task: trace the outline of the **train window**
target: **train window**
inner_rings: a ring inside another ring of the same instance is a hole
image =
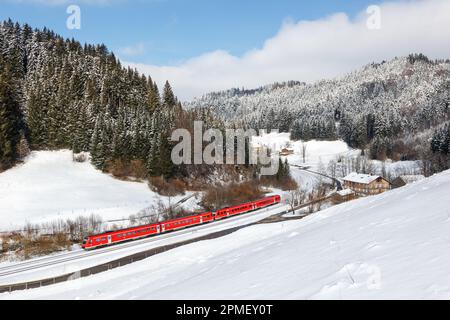
[[[96,242],[100,242],[100,239],[96,239]]]

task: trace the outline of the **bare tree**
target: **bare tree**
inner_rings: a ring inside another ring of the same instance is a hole
[[[306,197],[306,193],[304,190],[298,189],[294,189],[296,190],[291,190],[289,193],[288,202],[291,208],[292,214],[295,215],[295,208],[305,203]]]
[[[302,145],[302,154],[303,162],[305,165],[306,161],[306,156],[307,148],[307,144],[303,142]]]

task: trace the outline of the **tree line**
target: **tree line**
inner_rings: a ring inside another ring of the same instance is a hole
[[[157,85],[150,76],[145,76],[130,68],[123,67],[118,59],[103,45],[82,44],[72,39],[64,39],[48,29],[39,30],[7,20],[0,25],[0,169],[7,169],[23,156],[28,147],[33,150],[55,150],[64,148],[71,149],[75,152],[89,151],[92,155],[92,162],[98,169],[106,170],[117,162],[136,162],[145,167],[147,173],[151,176],[163,175],[170,177],[178,174],[170,159],[171,144],[169,134],[183,110],[169,83],[167,81],[161,94]]]

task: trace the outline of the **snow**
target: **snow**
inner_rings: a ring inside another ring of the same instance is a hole
[[[123,219],[144,209],[157,204],[160,199],[167,204],[169,199],[160,196],[150,190],[146,183],[121,181],[114,178],[97,170],[88,162],[80,163],[72,161],[72,151],[62,150],[64,151],[46,151],[34,152],[26,159],[25,163],[0,174],[0,231],[22,229],[26,223],[38,223],[70,218],[81,216],[100,215],[104,220]],[[184,197],[179,196],[171,199],[172,204]],[[195,203],[191,201],[185,205],[195,206]]]
[[[314,140],[306,142],[302,141],[291,141],[289,133],[283,133],[273,132],[269,134],[263,134],[252,139],[252,143],[253,147],[259,147],[263,146],[270,149],[275,153],[277,153],[286,147],[293,150],[294,154],[281,158],[283,159],[287,158],[291,168],[291,175],[298,184],[300,188],[306,191],[311,191],[327,179],[327,178],[301,169],[294,166],[301,166],[316,171],[325,170],[328,164],[331,160],[335,160],[341,157],[351,156],[359,154],[359,151],[351,149],[345,142],[339,140],[335,141],[318,141]],[[305,146],[305,163],[303,160],[303,147]]]
[[[355,172],[363,168],[354,166],[357,163],[365,160],[372,174],[385,177],[393,180],[397,177],[403,175],[416,175],[422,173],[422,166],[420,161],[393,161],[389,159],[383,162],[376,160],[366,160],[361,154],[361,150],[350,148],[345,142],[340,140],[332,141],[321,141],[313,140],[308,142],[290,140],[290,133],[281,133],[274,132],[253,138],[252,144],[254,148],[263,146],[272,150],[276,154],[284,148],[292,149],[294,154],[282,157],[283,161],[286,158],[291,165],[291,175],[297,182],[301,189],[307,191],[311,191],[323,182],[331,183],[331,180],[313,172],[324,173],[330,176],[332,175],[329,169],[329,165],[332,160],[336,165],[336,177],[344,177],[354,170]],[[305,148],[305,159],[303,159],[303,148]],[[310,170],[305,172],[304,168]]]
[[[336,79],[322,80],[311,84],[297,83],[274,84],[254,90],[241,91],[236,89],[232,89],[227,91],[210,93],[184,104],[187,108],[202,107],[211,108],[213,112],[229,123],[243,122],[254,128],[279,128],[286,125],[289,120],[301,120],[307,122],[316,118],[329,119],[337,109],[342,110],[355,119],[356,115],[373,114],[380,119],[388,113],[394,113],[400,122],[415,120],[420,117],[425,120],[424,113],[434,114],[438,120],[441,112],[438,101],[446,99],[445,92],[441,88],[447,84],[450,65],[448,61],[429,63],[423,61],[416,61],[412,64],[408,57],[399,57],[386,62],[370,64]]]
[[[221,238],[194,243],[155,256],[143,261],[97,275],[43,288],[0,295],[0,299],[267,299],[450,299],[450,259],[448,255],[450,247],[450,170],[411,185],[376,196],[357,200],[330,208],[300,220],[253,226]]]
[[[312,140],[307,142],[301,141],[292,141],[290,138],[290,133],[282,133],[272,132],[272,133],[259,136],[253,138],[252,143],[254,147],[261,146],[268,148],[277,153],[286,147],[293,150],[294,154],[287,157],[290,164],[306,166],[312,166],[316,168],[320,161],[325,165],[330,161],[342,156],[346,156],[351,154],[357,152],[349,147],[345,142],[340,140],[334,141],[322,141]],[[305,157],[306,162],[303,162],[303,146],[306,146]]]
[[[354,191],[350,189],[346,189],[338,191],[337,190],[337,194],[343,197],[346,196],[354,194]]]
[[[198,226],[140,240],[138,240],[92,251],[85,251],[79,248],[75,248],[73,252],[65,252],[48,256],[30,259],[24,262],[13,263],[7,262],[0,263],[0,286],[18,283],[32,282],[64,275],[106,263],[138,253],[148,251],[148,250],[198,238],[209,234],[255,223],[278,213],[287,211],[288,207],[282,204],[256,211],[250,214],[241,215],[212,223]]]
[[[384,165],[386,173],[390,174],[393,177],[397,177],[403,175],[414,175],[421,174],[423,170],[421,165],[421,161],[415,160],[417,161],[399,161],[395,162],[391,160],[388,160],[384,162],[377,160],[371,160],[371,162],[375,168],[376,174],[382,175],[383,169],[383,165]]]
[[[374,181],[381,177],[380,176],[376,176],[365,174],[359,174],[355,172],[352,173],[343,178],[344,181],[354,182],[356,183],[369,184]]]

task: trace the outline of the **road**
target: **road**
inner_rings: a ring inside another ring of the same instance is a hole
[[[340,180],[336,178],[334,178],[325,174],[310,170],[309,167],[307,167],[296,165],[291,165],[291,166],[299,169],[313,174],[322,176],[326,178],[330,179],[336,183],[337,191],[339,191],[343,190],[342,184]]]

